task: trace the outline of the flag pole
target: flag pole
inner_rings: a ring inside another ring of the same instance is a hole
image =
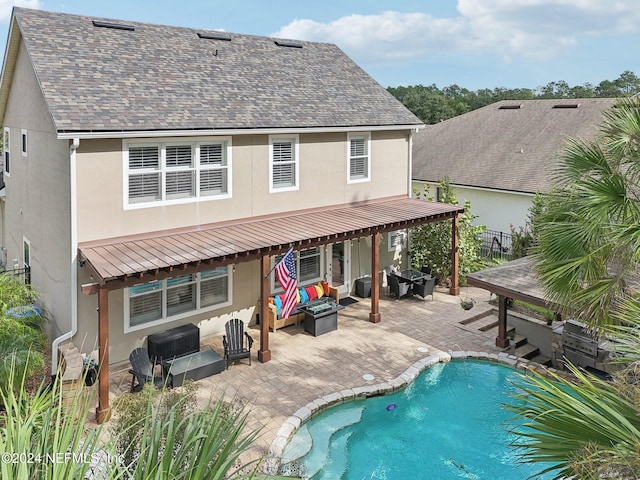
[[[288,251],[285,254],[282,259],[271,268],[264,277],[265,278],[267,278],[277,267],[284,259],[284,257],[292,251],[293,251],[293,247],[290,247]]]

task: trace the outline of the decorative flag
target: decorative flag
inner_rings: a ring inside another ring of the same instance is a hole
[[[284,291],[284,295],[281,318],[288,318],[295,307],[297,303],[297,280],[295,266],[295,259],[292,247],[289,250],[275,267],[277,278]]]

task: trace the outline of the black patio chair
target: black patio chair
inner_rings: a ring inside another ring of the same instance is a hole
[[[165,383],[163,376],[155,376],[153,372],[153,366],[150,361],[148,352],[146,348],[140,347],[133,350],[128,357],[132,368],[128,371],[132,375],[131,388],[131,392],[140,392],[146,383],[152,383],[157,388],[163,387]]]
[[[435,277],[429,277],[431,278],[424,279],[417,281],[413,282],[412,287],[412,294],[421,296],[424,299],[426,296],[431,295],[433,300],[433,292],[435,284]]]
[[[250,351],[254,341],[252,337],[248,333],[244,331],[244,323],[241,319],[234,318],[226,323],[225,328],[226,333],[223,337],[224,357],[226,361],[226,366],[227,370],[230,363],[241,359],[248,358],[249,360],[249,365],[251,365],[251,355]]]
[[[398,298],[400,298],[408,294],[411,288],[411,284],[405,282],[399,277],[393,273],[388,275],[388,280],[390,291],[393,294]]]

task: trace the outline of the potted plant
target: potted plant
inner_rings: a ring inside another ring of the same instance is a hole
[[[461,297],[460,302],[461,307],[465,310],[469,310],[474,307],[473,306],[475,302],[476,301],[472,298],[462,298]]]

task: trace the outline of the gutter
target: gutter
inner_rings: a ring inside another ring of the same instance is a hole
[[[424,125],[408,124],[400,124],[396,125],[363,125],[328,127],[284,127],[278,128],[272,127],[242,128],[167,130],[95,131],[58,131],[57,139],[88,139],[119,138],[123,139],[134,138],[190,137],[197,136],[222,136],[270,134],[276,135],[286,134],[325,133],[348,132],[390,131],[409,130],[416,132],[425,127]]]
[[[56,377],[58,365],[58,348],[61,343],[72,338],[77,332],[78,325],[77,304],[78,289],[77,270],[78,241],[77,238],[77,211],[76,166],[77,162],[76,153],[80,143],[80,138],[73,138],[70,148],[70,221],[71,239],[70,237],[71,251],[70,300],[70,304],[71,330],[54,339],[52,343],[52,378]]]

